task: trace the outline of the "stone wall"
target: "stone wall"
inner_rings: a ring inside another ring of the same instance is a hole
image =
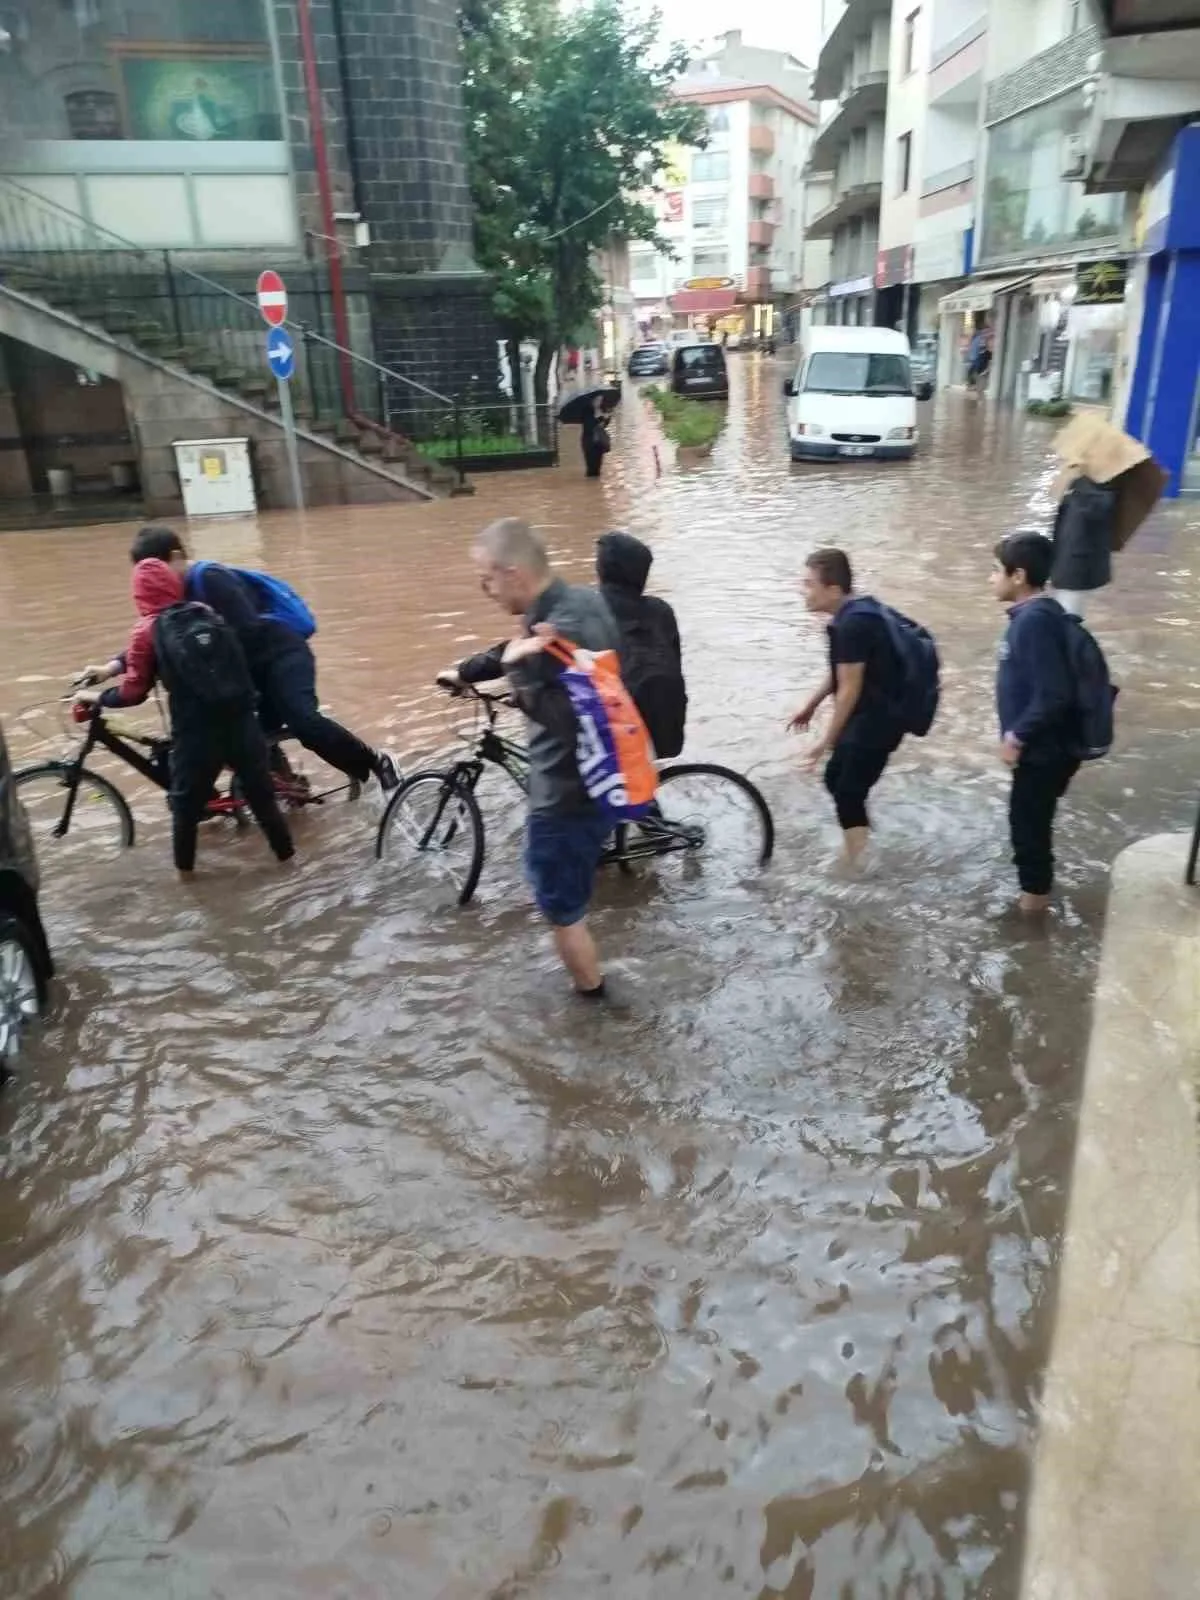
[[[356,251],[348,223],[337,227],[345,259],[367,268],[375,358],[414,382],[456,399],[497,399],[497,327],[491,307],[492,284],[475,266],[472,253],[473,218],[465,167],[460,65],[455,6],[447,0],[340,0],[340,27],[330,0],[309,0],[335,209],[358,214],[370,225],[370,248]],[[303,225],[319,234],[322,230],[296,0],[274,0],[285,95],[285,111]],[[389,406],[397,416],[417,403],[407,384],[389,384]]]
[[[989,124],[1004,120],[1081,82],[1087,75],[1089,58],[1100,49],[1103,41],[1098,27],[1089,25],[1027,60],[1018,68],[988,83],[986,94],[985,122]]]

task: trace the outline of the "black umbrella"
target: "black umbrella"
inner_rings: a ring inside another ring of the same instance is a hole
[[[561,407],[559,413],[559,421],[563,424],[581,424],[585,416],[594,409],[595,400],[599,397],[605,411],[613,411],[622,399],[620,386],[602,385],[572,395]]]

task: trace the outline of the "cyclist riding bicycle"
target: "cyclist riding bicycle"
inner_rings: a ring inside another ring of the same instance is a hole
[[[388,752],[373,748],[320,711],[316,691],[316,661],[307,639],[297,626],[265,611],[252,582],[258,575],[244,574],[215,562],[190,562],[182,538],[170,528],[148,525],[136,535],[130,554],[134,563],[153,558],[165,562],[182,578],[187,599],[209,605],[231,626],[242,647],[260,702],[260,718],[269,736],[286,729],[305,748],[358,783],[365,783],[374,776],[385,794],[399,782],[395,762]],[[124,660],[118,656],[104,666],[87,669],[90,680],[99,683],[124,671]],[[274,752],[272,764],[286,775],[286,763]],[[283,587],[263,575],[263,586]],[[296,606],[306,611],[297,596]]]

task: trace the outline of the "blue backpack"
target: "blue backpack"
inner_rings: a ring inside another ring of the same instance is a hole
[[[900,682],[896,685],[892,698],[896,722],[903,733],[923,737],[929,732],[938,708],[940,693],[940,661],[935,639],[924,626],[871,597],[854,597],[851,604],[862,610],[869,610],[883,619],[900,668]]]
[[[258,570],[229,567],[230,571],[251,590],[259,616],[277,622],[303,639],[309,639],[317,630],[316,619],[306,602],[287,582],[272,574]],[[202,561],[193,563],[189,573],[197,585],[197,594],[202,593],[204,571],[215,563]]]
[[[1100,646],[1078,616],[1064,612],[1067,657],[1075,688],[1076,735],[1077,739],[1074,753],[1082,761],[1098,760],[1108,754],[1114,740],[1114,708],[1118,690],[1112,685],[1107,661]]]

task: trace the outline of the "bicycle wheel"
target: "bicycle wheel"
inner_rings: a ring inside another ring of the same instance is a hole
[[[408,776],[391,795],[380,821],[376,842],[376,859],[399,861],[418,859],[452,885],[458,905],[466,905],[474,893],[483,867],[485,840],[483,819],[475,795],[449,772],[425,771]]]
[[[764,797],[749,778],[714,763],[680,763],[664,767],[659,774],[658,814],[628,828],[627,847],[632,855],[652,854],[659,866],[701,864],[706,876],[715,872],[732,877],[745,876],[765,866],[772,857],[775,833],[772,815]]]
[[[52,762],[15,772],[13,781],[30,824],[43,880],[42,895],[49,893],[52,901],[61,894],[72,895],[98,863],[117,858],[134,843],[135,831],[134,817],[122,793],[106,778],[85,768],[80,774],[66,833],[59,834],[66,810],[74,768],[66,763]]]

